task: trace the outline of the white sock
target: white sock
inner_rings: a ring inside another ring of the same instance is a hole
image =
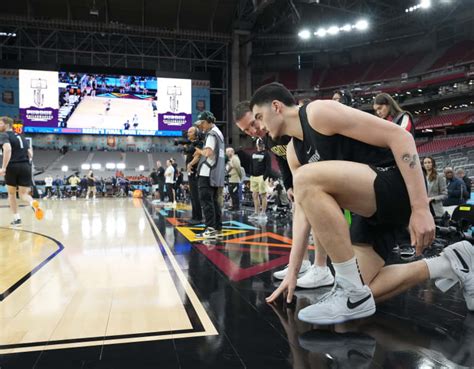
[[[348,282],[359,288],[363,287],[364,283],[362,279],[356,257],[355,256],[348,261],[341,263],[334,263],[332,264],[335,270],[335,276],[343,278]]]
[[[18,220],[20,220],[21,219],[19,213],[15,213],[13,216],[15,221]]]
[[[423,260],[427,265],[429,271],[430,279],[434,279],[445,278],[454,280],[458,279],[452,269],[451,264],[448,258],[441,254],[440,256],[424,259]]]
[[[323,272],[326,272],[329,268],[326,266],[320,266],[316,264],[314,264],[314,268]]]

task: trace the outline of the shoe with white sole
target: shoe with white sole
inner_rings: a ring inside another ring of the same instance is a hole
[[[369,287],[365,285],[361,287],[356,287],[345,279],[336,276],[334,288],[328,294],[317,303],[309,306],[299,311],[298,318],[302,321],[313,324],[325,325],[341,323],[346,321],[363,318],[373,315],[376,311],[375,302],[371,291]]]
[[[458,278],[458,280],[444,279],[440,279],[435,282],[436,286],[442,291],[445,292],[459,282],[463,289],[463,293],[467,306],[470,311],[474,311],[474,246],[467,241],[461,241],[444,248],[441,258],[443,255],[449,259],[453,271]]]
[[[306,273],[297,280],[296,286],[302,288],[310,289],[315,288],[330,286],[334,284],[334,278],[330,270],[327,266],[325,267],[320,267],[313,265],[306,271]]]
[[[363,333],[355,332],[339,333],[323,330],[311,330],[299,336],[299,343],[302,348],[310,352],[316,353],[331,358],[331,363],[334,367],[345,368],[355,368],[360,369],[372,367],[377,341],[370,335]]]
[[[213,239],[214,239],[218,238],[218,234],[219,232],[212,227],[208,227],[200,234],[196,234],[196,238]]]
[[[308,270],[311,266],[311,262],[308,260],[303,260],[300,270],[298,274],[298,278],[302,277]],[[288,272],[288,264],[284,269],[273,273],[273,277],[276,279],[283,280],[287,274]]]

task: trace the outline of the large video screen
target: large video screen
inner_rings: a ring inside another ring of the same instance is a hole
[[[193,106],[194,97],[191,79],[159,78],[153,76],[111,75],[84,73],[19,70],[20,105],[20,117],[23,121],[25,132],[37,133],[74,134],[141,135],[170,136],[180,136],[182,131],[188,129],[192,123],[194,111],[202,106]]]

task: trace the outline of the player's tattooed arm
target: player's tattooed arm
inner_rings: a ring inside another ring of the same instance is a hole
[[[406,153],[402,155],[402,160],[408,164],[410,168],[414,169],[419,161],[418,155],[416,154],[412,154]]]

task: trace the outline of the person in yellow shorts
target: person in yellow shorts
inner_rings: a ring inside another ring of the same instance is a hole
[[[80,178],[75,174],[73,174],[69,179],[69,181],[68,181],[71,187],[71,190],[72,200],[76,200],[77,198],[77,186],[80,182]]]
[[[267,186],[265,180],[267,178],[271,175],[271,159],[269,153],[265,150],[265,146],[262,140],[258,138],[256,146],[258,150],[252,156],[250,176],[250,187],[252,194],[254,205],[254,213],[249,218],[264,220],[267,219],[266,213],[267,203]]]

